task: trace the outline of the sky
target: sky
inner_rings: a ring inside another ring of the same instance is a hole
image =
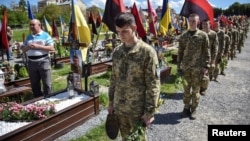
[[[225,9],[226,9],[235,2],[239,2],[240,4],[249,3],[250,3],[249,0],[237,0],[239,1],[233,0],[208,0],[209,3],[214,7]],[[140,7],[144,9],[145,8],[147,8],[147,0],[123,0],[126,7],[127,6],[132,6],[135,1],[136,3],[136,4],[138,8]],[[82,0],[87,6],[88,7],[95,5],[95,6],[100,7],[104,9],[106,0]],[[176,11],[178,13],[180,12],[182,7],[185,0],[169,0],[170,7]],[[17,3],[21,0],[0,0],[0,4],[2,4],[8,7],[10,6],[11,2],[15,2]],[[158,6],[162,6],[163,0],[150,0],[154,8],[157,8]],[[33,5],[37,5],[37,2],[40,0],[29,0],[30,4]]]

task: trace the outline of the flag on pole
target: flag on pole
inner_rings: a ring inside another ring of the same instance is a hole
[[[122,12],[125,12],[126,10],[123,0],[106,0],[105,11],[104,10],[103,20],[102,20],[107,26],[111,31],[116,33],[116,30],[114,20],[117,15]]]
[[[163,5],[162,12],[161,16],[160,25],[159,29],[161,34],[165,36],[170,28],[171,28],[171,18],[170,7],[168,1],[169,0],[163,0]]]
[[[57,27],[55,20],[53,20],[52,27],[52,37],[57,38],[55,39],[59,39],[59,35]]]
[[[5,8],[3,12],[3,17],[1,27],[1,38],[2,46],[7,50],[9,50],[9,46],[7,32],[7,11]]]
[[[214,12],[212,7],[208,2],[207,0],[185,0],[184,4],[180,13],[180,15],[187,17],[192,13],[195,13],[199,15],[201,21],[208,19],[210,20],[212,27],[214,24]]]
[[[151,0],[147,0],[148,5],[148,9],[149,23],[149,32],[156,36],[157,36],[157,33],[155,27],[155,23],[157,20],[157,15],[155,9],[153,9],[152,5],[150,1]]]
[[[45,16],[44,15],[45,28],[46,33],[47,31],[51,36],[52,34],[52,29],[50,25]]]
[[[102,20],[99,10],[98,13],[96,20],[96,28],[100,27],[100,26],[102,22]]]
[[[62,16],[59,17],[60,19],[61,33],[64,38],[64,35],[65,23],[62,17]]]
[[[27,2],[28,12],[28,16],[30,20],[34,19],[35,17],[30,6],[30,4],[28,0]]]
[[[88,24],[90,25],[92,33],[93,33],[97,35],[98,34],[97,31],[94,19],[93,13],[90,11],[88,19]]]
[[[136,6],[135,1],[134,4],[131,10],[131,13],[134,15],[137,27],[137,31],[140,38],[141,37],[143,41],[146,41],[147,36],[146,35],[146,31],[144,29],[140,15]]]
[[[72,0],[72,7],[71,22],[69,34],[71,34],[73,39],[78,40],[79,40],[80,43],[84,43],[87,45],[85,46],[81,46],[80,51],[81,49],[82,60],[84,63],[87,59],[87,52],[88,48],[86,48],[90,45],[91,41],[91,33],[87,23],[84,16],[83,15],[78,5],[79,5],[77,1],[76,0]]]

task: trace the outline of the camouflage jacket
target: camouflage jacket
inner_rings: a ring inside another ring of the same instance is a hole
[[[210,66],[209,64],[211,59],[210,54],[209,40],[208,35],[204,32],[200,30],[197,30],[194,35],[191,35],[188,30],[182,34],[179,39],[179,45],[177,61],[177,67],[182,69],[183,71],[191,69],[200,70],[203,68],[209,68]]]
[[[209,38],[209,42],[210,50],[211,60],[215,60],[218,52],[218,38],[216,32],[212,30],[211,30],[207,33]]]
[[[228,34],[227,33],[226,31],[225,36],[225,48],[224,52],[227,53],[229,52],[231,43],[231,40]]]
[[[124,44],[120,45],[114,49],[112,60],[112,73],[110,78],[109,97],[109,105],[112,106],[117,114],[123,114],[135,116],[140,116],[144,115],[151,118],[154,114],[157,107],[158,100],[160,91],[160,78],[157,74],[158,67],[159,65],[156,52],[153,47],[145,43],[140,39],[136,44],[136,45],[126,52]]]
[[[219,31],[216,31],[218,38],[218,44],[219,42],[218,47],[218,55],[216,56],[220,56],[224,53],[225,45],[225,39],[224,41],[225,37],[224,38],[225,34],[222,30],[217,30]]]

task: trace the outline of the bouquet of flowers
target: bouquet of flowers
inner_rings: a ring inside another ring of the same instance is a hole
[[[46,118],[50,115],[54,114],[55,112],[55,105],[51,103],[43,104],[34,104],[22,105],[15,102],[12,102],[8,103],[1,103],[0,106],[0,119],[1,119],[5,121],[29,121],[41,119]]]

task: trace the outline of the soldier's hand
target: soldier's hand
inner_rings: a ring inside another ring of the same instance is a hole
[[[182,69],[177,69],[177,71],[178,75],[182,75],[183,73]]]
[[[113,114],[114,112],[113,106],[109,106],[108,108],[108,112],[109,114]]]
[[[154,117],[148,118],[150,117],[142,116],[142,120],[143,120],[147,128],[148,127],[149,127],[150,124],[154,121]]]

